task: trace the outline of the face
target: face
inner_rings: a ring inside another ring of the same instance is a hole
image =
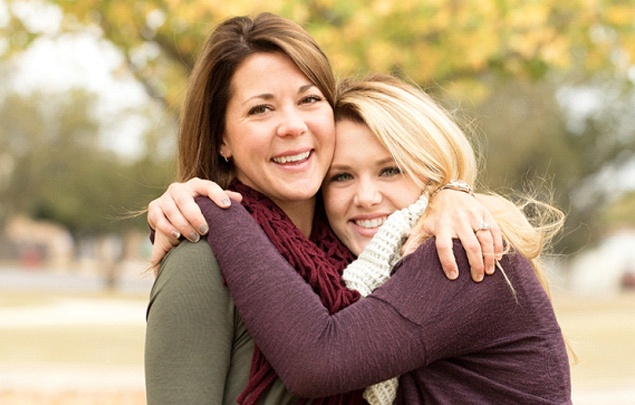
[[[301,72],[289,57],[280,53],[259,53],[250,56],[240,64],[231,81],[232,92],[226,115],[226,128],[221,149],[225,156],[232,159],[237,171],[237,178],[245,184],[265,194],[283,209],[291,203],[312,199],[317,192],[332,159],[335,139],[333,112],[321,91]]]
[[[331,226],[340,239],[354,254],[359,255],[378,229],[393,211],[404,208],[413,203],[420,197],[421,191],[411,179],[401,173],[390,153],[376,138],[366,125],[355,123],[349,120],[343,120],[336,123],[336,146],[334,158],[324,182],[323,189],[326,211]]]

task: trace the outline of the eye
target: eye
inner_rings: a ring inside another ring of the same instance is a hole
[[[344,172],[340,173],[338,173],[331,176],[330,177],[330,182],[343,182],[349,180],[351,180],[353,178],[351,174]]]
[[[323,98],[317,95],[310,95],[302,98],[300,103],[303,104],[313,104],[319,102],[323,100]]]
[[[402,174],[402,172],[398,167],[394,166],[392,167],[387,167],[383,169],[382,168],[381,174],[382,176],[386,176],[390,177],[400,175]]]
[[[262,105],[257,105],[249,109],[248,114],[249,115],[260,115],[265,113],[270,110],[271,110],[271,107],[265,104],[260,104]]]

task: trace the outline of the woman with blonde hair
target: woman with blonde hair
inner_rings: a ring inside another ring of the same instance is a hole
[[[552,307],[542,268],[541,252],[562,222],[563,214],[547,204],[534,203],[532,211],[542,213],[532,225],[521,209],[501,197],[492,197],[492,211],[504,234],[507,249],[497,272],[478,285],[467,276],[469,264],[460,242],[453,245],[461,276],[454,282],[443,277],[433,240],[418,240],[398,263],[385,283],[363,299],[337,312],[329,311],[307,283],[268,245],[262,231],[237,203],[225,210],[199,198],[203,213],[211,225],[208,238],[236,304],[252,336],[289,390],[303,397],[319,397],[362,388],[399,375],[399,384],[394,403],[472,403],[571,404],[569,364],[564,340]],[[397,191],[406,197],[394,205],[400,209],[383,224],[391,223],[393,217],[411,218],[421,192],[424,200],[450,179],[462,178],[472,185],[477,172],[473,150],[452,118],[419,89],[384,75],[360,80],[347,80],[341,85],[336,110],[337,150],[323,186],[326,211],[333,231],[365,262],[378,265],[371,275],[385,271],[384,263],[399,256],[409,229],[397,226],[378,231],[371,242],[364,226],[382,219]]]

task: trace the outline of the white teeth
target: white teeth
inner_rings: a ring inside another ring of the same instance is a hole
[[[380,226],[384,223],[387,218],[388,217],[380,217],[382,218],[377,218],[370,220],[355,220],[354,223],[358,226],[365,228],[375,228]]]
[[[291,156],[279,157],[273,158],[273,161],[280,164],[283,164],[287,163],[300,161],[305,159],[309,157],[310,151],[308,151],[297,155]]]

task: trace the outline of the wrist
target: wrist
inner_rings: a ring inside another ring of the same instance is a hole
[[[447,183],[440,186],[433,191],[430,195],[429,199],[432,199],[435,195],[444,190],[451,190],[463,192],[468,194],[474,197],[474,193],[471,186],[467,182],[460,180],[452,180]]]

